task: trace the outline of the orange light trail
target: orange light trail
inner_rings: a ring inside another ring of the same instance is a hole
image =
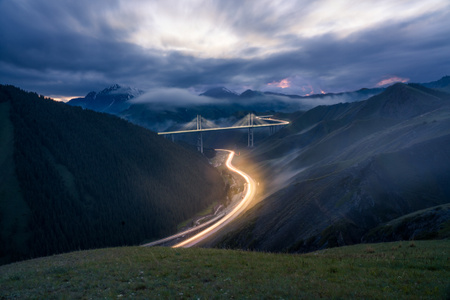
[[[244,197],[238,205],[230,212],[224,217],[216,223],[204,230],[190,238],[171,247],[176,248],[182,247],[187,248],[193,246],[214,233],[218,231],[233,220],[245,210],[253,198],[256,191],[256,187],[255,183],[252,178],[245,173],[239,170],[232,165],[231,162],[235,154],[235,151],[220,149],[216,149],[219,151],[226,151],[231,152],[226,162],[226,166],[232,171],[235,172],[244,178],[247,184],[247,191]]]

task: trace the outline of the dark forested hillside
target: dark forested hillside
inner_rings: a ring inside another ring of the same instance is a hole
[[[227,247],[238,247],[272,251],[307,251],[321,248],[358,243],[368,239],[364,236],[371,230],[384,223],[417,211],[450,202],[450,94],[415,85],[396,84],[380,94],[365,101],[317,107],[309,111],[295,115],[291,124],[270,138],[244,158],[253,160],[258,167],[248,173],[263,174],[266,188],[266,193],[262,201],[248,212],[236,230],[223,239],[220,245]],[[396,232],[395,236],[442,236],[437,232],[427,232],[439,230],[440,224],[428,228],[421,223],[421,228],[404,234]],[[450,226],[450,219],[437,218],[444,228]],[[372,233],[370,241],[375,242],[375,236],[381,241],[386,238]]]
[[[194,152],[189,152],[145,129],[111,115],[99,113],[45,99],[34,93],[28,93],[11,86],[0,86],[0,231],[0,263],[78,249],[136,244],[172,233],[176,230],[176,225],[223,196],[224,186],[220,176],[203,157]]]

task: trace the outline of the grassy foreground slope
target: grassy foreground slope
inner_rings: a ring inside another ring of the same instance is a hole
[[[450,240],[440,240],[358,245],[332,249],[306,254],[278,254],[211,249],[186,249],[125,247],[76,252],[0,266],[0,298],[112,298],[203,298],[241,298],[298,298],[315,299],[320,298],[427,299],[446,298],[450,296]]]

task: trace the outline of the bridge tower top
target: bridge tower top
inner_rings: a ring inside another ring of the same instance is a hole
[[[202,119],[201,115],[197,115],[197,130],[202,130]]]

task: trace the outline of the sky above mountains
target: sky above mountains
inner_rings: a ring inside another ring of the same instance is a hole
[[[0,83],[11,84],[49,96],[59,98],[81,96],[92,90],[99,90],[114,83],[129,85],[140,89],[167,88],[185,89],[197,94],[211,87],[224,86],[239,92],[249,89],[304,95],[314,93],[347,91],[367,87],[384,86],[394,82],[428,82],[449,74],[450,64],[450,2],[446,0],[404,0],[356,1],[334,0],[312,1],[191,0],[187,1],[161,0],[146,1],[130,0],[80,0],[76,1],[26,0],[0,0]]]

